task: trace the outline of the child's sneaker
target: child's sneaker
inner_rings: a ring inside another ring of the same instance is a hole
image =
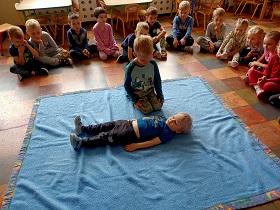
[[[82,143],[82,139],[79,137],[75,136],[75,134],[70,134],[70,142],[74,150],[75,150],[80,148]]]
[[[230,66],[234,68],[235,68],[240,64],[236,61],[228,61],[228,66]]]
[[[82,133],[82,129],[81,131],[83,125],[81,121],[81,120],[80,116],[76,116],[74,120],[75,128],[74,130],[77,135],[81,134]]]
[[[62,59],[59,61],[60,65],[67,66],[68,65],[72,65],[73,63],[73,61],[69,58],[64,58],[66,59]]]
[[[185,46],[183,50],[187,52],[193,53],[193,47],[191,46]]]
[[[256,90],[257,98],[260,100],[264,100],[265,96],[265,93],[263,89],[259,88]]]
[[[36,75],[48,75],[49,72],[48,71],[46,68],[41,68],[41,69],[36,71]]]

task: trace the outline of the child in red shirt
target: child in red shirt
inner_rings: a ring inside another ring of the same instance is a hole
[[[250,85],[253,85],[256,91],[257,96],[260,100],[264,99],[264,97],[268,92],[273,93],[279,93],[280,91],[280,41],[277,46],[277,54],[274,54],[270,59],[268,64],[263,72],[257,71],[259,70],[254,70],[254,69],[248,72],[249,82]]]

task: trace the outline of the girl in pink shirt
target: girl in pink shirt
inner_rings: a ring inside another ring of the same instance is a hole
[[[94,26],[92,30],[94,35],[97,47],[99,51],[99,56],[101,60],[106,60],[109,55],[112,55],[113,57],[117,57],[121,54],[119,54],[119,49],[113,36],[112,32],[112,28],[110,24],[106,23],[107,19],[107,15],[106,10],[101,7],[98,7],[94,9],[94,17],[96,18],[97,22]]]

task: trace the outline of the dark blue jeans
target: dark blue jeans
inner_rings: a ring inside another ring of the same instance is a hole
[[[132,123],[131,121],[125,120],[117,120],[119,121],[115,121],[103,123],[95,125],[84,126],[83,125],[81,129],[82,133],[91,134],[95,134],[95,136],[90,137],[86,138],[82,138],[82,146],[91,147],[96,147],[108,145],[125,145],[130,144],[136,141],[137,137],[133,128]]]

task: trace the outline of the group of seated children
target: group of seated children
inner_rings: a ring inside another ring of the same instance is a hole
[[[153,110],[158,110],[164,101],[161,87],[159,71],[156,62],[148,60],[153,57],[160,60],[167,60],[167,55],[166,48],[168,45],[171,49],[183,50],[189,52],[193,52],[193,46],[194,40],[191,35],[194,22],[193,18],[189,15],[191,7],[188,1],[182,1],[179,5],[178,14],[173,21],[172,33],[165,38],[166,31],[157,19],[158,14],[156,8],[152,7],[147,8],[146,22],[139,22],[136,27],[135,33],[129,34],[124,40],[121,45],[123,49],[121,54],[113,35],[111,25],[107,23],[107,11],[100,7],[94,8],[94,16],[97,21],[92,30],[96,44],[89,45],[88,41],[87,32],[81,25],[81,21],[78,14],[72,12],[68,16],[68,20],[70,28],[67,33],[68,40],[70,47],[69,55],[64,49],[58,47],[50,35],[42,30],[38,21],[33,19],[26,20],[26,32],[30,37],[29,41],[24,40],[24,33],[18,26],[12,26],[8,31],[9,38],[12,43],[10,49],[10,53],[14,58],[14,65],[11,66],[10,71],[18,75],[19,80],[36,74],[47,75],[48,71],[45,65],[51,66],[72,65],[73,61],[67,56],[70,56],[74,61],[86,59],[99,56],[101,60],[105,60],[110,56],[116,57],[118,62],[130,62],[127,66],[125,82],[125,88],[135,107],[140,109],[145,114],[149,113]],[[247,32],[248,24],[248,20],[240,18],[235,22],[234,29],[226,35],[226,27],[224,20],[226,13],[223,8],[218,8],[213,11],[212,21],[208,24],[205,36],[199,36],[196,41],[200,47],[200,51],[215,53],[218,59],[224,59],[233,58],[227,63],[231,67],[236,68],[240,63],[248,65],[250,69],[243,80],[254,87],[258,98],[262,100],[268,93],[273,94],[280,93],[280,47],[279,43],[280,39],[280,31],[273,31],[266,33],[259,26],[254,26]],[[145,49],[146,53],[134,51],[136,46],[135,41],[138,37],[150,35],[154,49]],[[153,78],[146,78],[152,81],[142,81],[143,70],[147,75],[153,72]],[[146,104],[146,99],[141,96],[143,89],[148,99],[153,97],[152,104]],[[154,91],[150,91],[150,84],[155,85],[156,91],[156,95],[150,96]],[[139,66],[146,66],[146,68],[138,68]],[[142,73],[133,73],[140,71]]]

